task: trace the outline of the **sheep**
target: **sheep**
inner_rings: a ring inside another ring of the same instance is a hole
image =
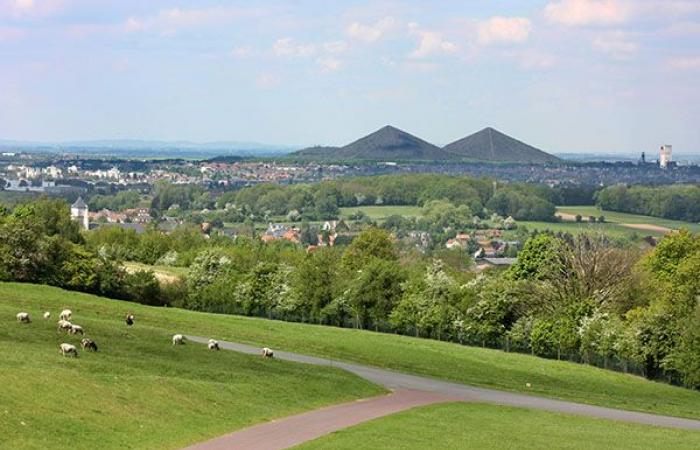
[[[211,350],[220,350],[219,344],[218,341],[214,340],[215,339],[210,339],[208,342],[208,349]]]
[[[132,313],[128,313],[125,317],[125,321],[128,326],[132,326],[134,323],[134,316]]]
[[[31,320],[29,314],[26,312],[21,312],[16,315],[18,322],[23,323],[31,323]]]
[[[59,352],[64,356],[71,354],[75,357],[77,358],[78,357],[78,353],[76,348],[74,345],[66,343],[62,343],[59,347]]]
[[[84,331],[82,327],[82,326],[71,324],[69,331],[68,329],[69,334],[75,335],[76,334],[84,335]]]
[[[172,338],[172,344],[175,345],[183,345],[184,343],[184,336],[180,334],[174,334]]]
[[[51,313],[47,311],[47,312],[44,313],[43,316],[44,319],[47,320],[50,318],[51,314]]]
[[[64,309],[61,313],[60,312],[59,319],[67,321],[70,321],[72,318],[72,311],[68,309]]]
[[[73,326],[69,321],[61,319],[61,320],[58,321],[58,330],[71,330],[72,326]]]
[[[263,357],[272,358],[274,355],[273,351],[269,348],[266,347],[262,349],[261,354]]]
[[[81,340],[81,346],[83,350],[91,350],[97,352],[98,348],[95,342],[88,338],[85,338]]]

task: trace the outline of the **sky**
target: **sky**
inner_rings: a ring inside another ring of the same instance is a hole
[[[389,123],[440,146],[489,126],[551,152],[649,152],[668,142],[679,153],[700,153],[700,0],[560,0],[304,1],[264,1],[0,0],[0,139],[47,141],[110,139],[182,140],[199,142],[248,141],[294,146],[346,144]]]

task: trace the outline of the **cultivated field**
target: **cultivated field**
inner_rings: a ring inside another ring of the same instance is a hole
[[[689,222],[658,218],[655,217],[601,210],[594,206],[562,206],[557,208],[557,212],[574,216],[579,213],[585,221],[590,216],[598,217],[603,215],[607,222],[617,224],[626,228],[637,229],[640,234],[649,231],[663,232],[663,229],[671,229],[669,230],[684,228],[694,232],[700,232],[700,224]],[[631,225],[648,225],[647,229],[640,227],[634,227]]]
[[[124,265],[125,270],[132,273],[138,271],[152,271],[158,280],[165,283],[173,282],[187,275],[188,268],[184,267],[150,265],[137,262],[125,262]]]
[[[700,419],[700,392],[649,381],[640,377],[609,371],[586,365],[550,360],[519,354],[396,335],[244,317],[191,312],[177,309],[156,308],[68,292],[55,288],[3,282],[0,286],[4,317],[13,322],[17,308],[40,309],[52,303],[62,306],[67,304],[74,305],[75,310],[97,310],[95,316],[101,320],[120,316],[129,308],[137,315],[139,327],[153,328],[166,343],[170,332],[179,332],[239,342],[371,365],[468,384],[604,406]],[[57,354],[58,335],[43,351]],[[3,340],[16,340],[16,336],[2,329]],[[367,385],[360,385],[355,392],[365,391]],[[150,351],[160,351],[163,346],[159,345]]]
[[[266,359],[227,351],[214,352],[192,342],[174,348],[169,339],[185,323],[208,336],[210,316],[183,311],[152,308],[42,286],[0,283],[0,361],[0,449],[40,448],[177,448],[257,423],[339,402],[380,394],[383,390],[345,371]],[[62,342],[79,343],[81,336],[70,336],[56,330],[57,315],[65,306],[73,309],[74,322],[83,326],[87,336],[95,340],[100,350],[95,353],[80,351],[77,359],[60,356],[57,346]],[[32,324],[19,324],[14,317],[18,311],[30,312]],[[136,325],[128,328],[122,319],[129,309],[136,315]],[[41,316],[45,310],[52,311],[52,318],[45,321]]]
[[[399,448],[403,450],[421,450],[429,448],[451,449],[462,448],[485,449],[587,449],[594,450],[613,447],[620,450],[640,450],[654,448],[688,450],[700,448],[700,432],[654,427],[533,410],[493,405],[461,403],[451,403],[426,406],[407,411],[342,430],[297,447],[300,450],[321,450]],[[400,446],[396,440],[398,435],[401,440]]]

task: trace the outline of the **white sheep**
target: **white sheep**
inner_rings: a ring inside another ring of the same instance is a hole
[[[49,319],[51,315],[51,313],[47,311],[47,312],[44,313],[43,316],[45,320]]]
[[[184,344],[184,336],[180,334],[174,334],[172,338],[172,344],[175,345],[180,345]]]
[[[274,355],[273,351],[269,348],[266,347],[262,349],[261,354],[264,357],[272,358]]]
[[[73,344],[64,343],[60,344],[59,349],[60,353],[64,356],[71,354],[75,357],[78,357],[78,353],[76,348]]]
[[[18,322],[23,323],[31,323],[31,320],[29,314],[25,312],[21,312],[16,315]]]
[[[84,331],[82,327],[82,326],[71,324],[69,331],[68,329],[69,334],[73,334],[73,335],[77,334],[84,335]]]
[[[70,321],[72,318],[72,311],[68,309],[64,309],[61,313],[60,312],[59,319],[67,321]]]
[[[61,320],[58,321],[57,326],[59,331],[62,330],[66,330],[70,331],[72,327],[72,325],[69,321],[61,319]]]
[[[208,349],[211,350],[220,350],[219,344],[218,341],[214,340],[215,339],[210,339],[208,342]]]

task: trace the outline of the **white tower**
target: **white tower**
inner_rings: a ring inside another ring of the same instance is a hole
[[[78,221],[85,230],[89,230],[89,220],[88,207],[86,203],[85,203],[80,196],[71,206],[71,218]]]
[[[669,163],[672,161],[672,145],[664,145],[660,148],[659,157],[659,166],[662,168],[667,168]]]

